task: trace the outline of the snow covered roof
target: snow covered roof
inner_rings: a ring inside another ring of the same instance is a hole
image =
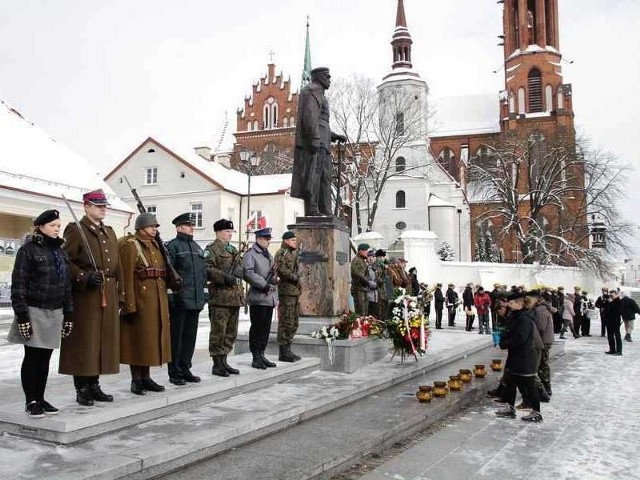
[[[443,97],[431,100],[430,105],[433,115],[430,119],[430,137],[437,137],[470,134],[495,133],[500,132],[499,115],[499,94],[483,94]]]
[[[199,174],[222,189],[241,195],[248,195],[248,176],[244,173],[226,167],[216,162],[206,160],[193,151],[185,151],[178,148],[169,147],[149,137],[122,162],[104,178],[109,178],[144,146],[151,142],[171,155],[178,160],[189,166]],[[283,193],[291,187],[291,174],[279,174],[277,175],[256,175],[251,177],[251,195]]]
[[[25,118],[16,110],[0,99],[0,188],[13,189],[60,199],[63,195],[70,200],[82,202],[82,195],[89,191],[100,188],[105,192],[113,209],[128,212],[134,211],[118,197],[99,175],[98,171],[86,159],[51,137],[48,133]]]
[[[446,201],[434,194],[430,194],[428,200],[428,207],[444,207],[455,208],[456,206]]]

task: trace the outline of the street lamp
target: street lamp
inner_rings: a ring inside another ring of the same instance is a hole
[[[241,162],[244,164],[247,171],[248,184],[247,195],[247,222],[251,215],[250,203],[251,199],[251,179],[253,168],[257,166],[259,162],[259,159],[255,152],[245,149],[241,149],[239,153]],[[249,229],[247,226],[246,235],[247,242],[249,242]]]

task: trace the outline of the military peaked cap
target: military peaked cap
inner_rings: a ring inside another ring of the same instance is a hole
[[[179,215],[172,220],[172,222],[175,226],[186,225],[186,224],[191,225],[195,225],[195,217],[191,212],[187,212]]]

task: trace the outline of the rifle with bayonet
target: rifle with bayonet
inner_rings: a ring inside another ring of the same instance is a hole
[[[156,236],[155,239],[165,262],[167,278],[166,279],[167,285],[174,293],[180,290],[182,286],[182,279],[171,263],[169,255],[165,245],[160,236],[160,232],[156,232]],[[123,177],[131,192],[136,204],[139,213],[147,213],[146,208],[142,202],[135,188],[131,185],[126,176]]]

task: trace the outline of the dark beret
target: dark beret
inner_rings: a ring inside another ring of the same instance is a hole
[[[357,250],[360,251],[365,250],[369,250],[370,246],[370,245],[366,243],[362,243],[358,245]]]
[[[291,239],[296,237],[295,233],[292,231],[287,231],[282,235],[282,239],[285,240]]]
[[[33,223],[35,227],[36,226],[44,225],[53,221],[59,219],[59,211],[54,209],[50,209],[52,210],[47,210],[43,212],[35,218]]]
[[[386,255],[386,251],[382,249],[378,249],[377,251],[376,249],[375,256],[378,257],[385,257]]]

